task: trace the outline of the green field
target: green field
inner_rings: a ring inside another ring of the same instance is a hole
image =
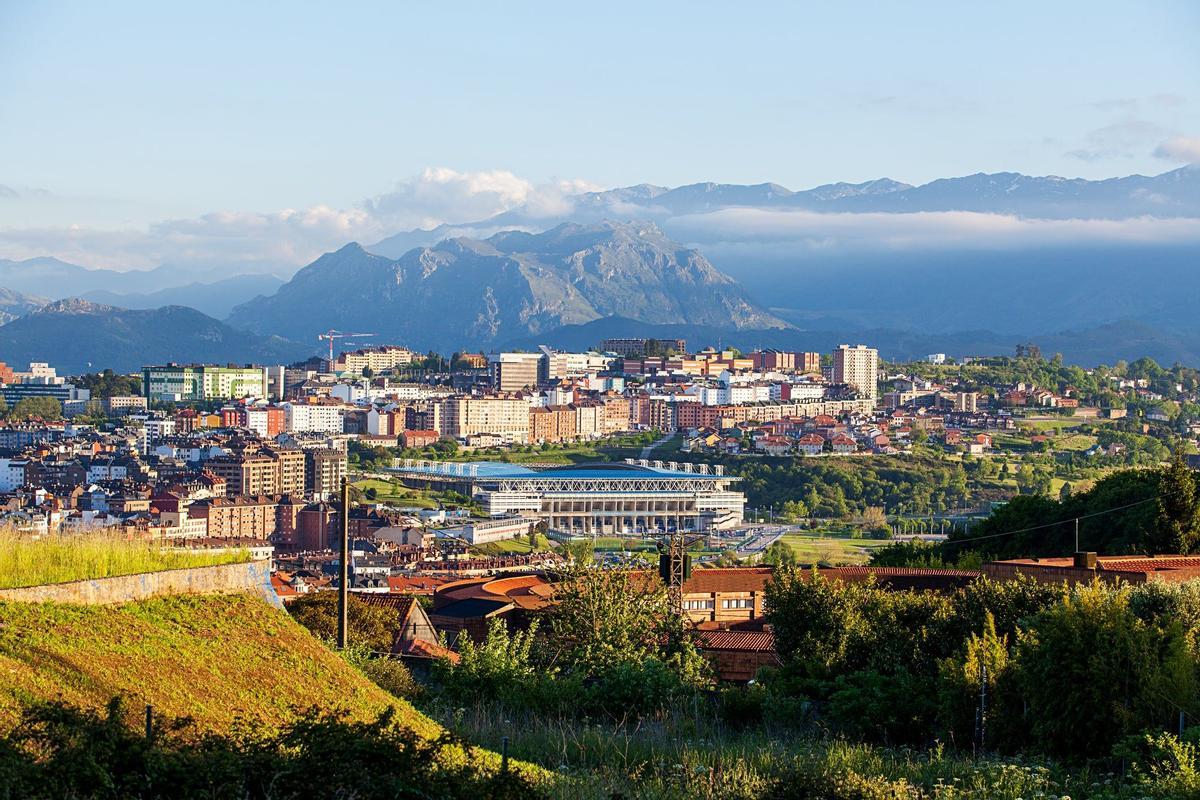
[[[796,555],[798,562],[806,564],[823,561],[836,565],[860,565],[868,562],[870,555],[870,550],[891,544],[890,539],[854,539],[847,536],[822,536],[816,533],[788,533],[780,539],[792,548]]]
[[[480,554],[488,556],[521,555],[528,554],[532,552],[548,552],[553,549],[550,541],[543,534],[537,534],[537,548],[531,547],[527,537],[521,537],[471,546],[471,550]]]
[[[374,489],[376,493],[373,502],[379,502],[397,506],[427,508],[434,509],[438,508],[437,493],[404,487],[397,481],[391,481],[376,479],[368,479],[354,482],[352,486],[366,494],[368,489]]]

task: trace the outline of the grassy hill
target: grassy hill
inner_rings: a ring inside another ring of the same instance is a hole
[[[294,720],[300,712],[314,706],[324,709],[345,709],[356,719],[369,719],[393,705],[400,720],[423,736],[437,736],[440,726],[375,685],[282,612],[251,596],[187,596],[156,599],[114,606],[0,603],[0,731],[16,723],[21,706],[32,700],[62,699],[76,706],[102,708],[114,695],[123,695],[136,713],[148,702],[156,713],[171,717],[191,717],[199,731],[228,732],[237,718],[274,728]]]

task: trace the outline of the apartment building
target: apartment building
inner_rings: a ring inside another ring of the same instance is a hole
[[[344,407],[340,405],[311,403],[284,403],[282,407],[285,413],[285,429],[291,433],[317,432],[326,433],[342,433],[344,428]]]
[[[161,366],[148,366],[143,368],[143,396],[149,399],[174,402],[214,400],[234,400],[248,397],[263,398],[268,397],[268,377],[266,368],[248,365],[243,367],[227,366],[166,364]]]
[[[370,347],[343,353],[335,360],[334,371],[338,373],[349,373],[360,376],[367,369],[374,373],[388,371],[411,363],[414,359],[414,353],[407,348],[388,345],[375,347]]]
[[[852,346],[843,344],[833,351],[833,383],[846,384],[856,389],[863,398],[874,400],[878,397],[877,386],[879,362],[877,350],[863,345]]]
[[[347,454],[339,449],[321,449],[311,449],[304,451],[306,472],[305,473],[305,492],[314,499],[327,500],[335,498],[340,490],[341,483],[347,474]]]
[[[455,438],[460,438],[482,433],[497,434],[505,443],[525,443],[529,442],[530,406],[526,400],[518,398],[494,397],[475,397],[457,396],[446,399],[442,405],[442,433]]]
[[[204,468],[226,482],[226,492],[229,496],[286,495],[300,496],[304,493],[306,484],[305,453],[301,450],[265,448],[259,451],[215,457],[205,462]]]

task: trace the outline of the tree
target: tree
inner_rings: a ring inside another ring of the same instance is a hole
[[[391,652],[399,623],[397,612],[392,608],[370,605],[352,593],[348,597],[347,613],[348,621],[347,639],[351,645],[379,653]],[[288,610],[293,618],[320,639],[331,642],[337,639],[338,592],[319,591],[301,595],[289,603]]]
[[[62,403],[54,397],[27,397],[20,400],[13,408],[9,414],[9,418],[17,421],[37,418],[47,421],[56,421],[62,419]]]
[[[1157,512],[1156,523],[1144,544],[1147,552],[1188,554],[1194,552],[1200,542],[1200,505],[1194,472],[1188,466],[1181,452],[1177,451],[1168,466],[1160,472],[1158,482]]]
[[[797,563],[797,558],[794,548],[789,544],[781,540],[776,540],[765,551],[763,557],[763,563],[771,566],[793,565]]]
[[[1033,617],[1018,635],[1012,662],[1013,678],[1008,690],[999,692],[998,700],[1007,700],[1008,708],[998,707],[997,712],[1012,721],[1014,744],[1031,744],[1036,750],[1060,757],[1083,758],[1109,752],[1122,737],[1149,728],[1172,724],[1179,710],[1191,707],[1195,697],[1195,672],[1180,625],[1152,626],[1136,617],[1130,607],[1130,589],[1112,589],[1097,583],[1076,588],[1061,602]]]
[[[568,561],[577,568],[589,566],[593,563],[594,557],[594,544],[591,540],[585,539],[573,539],[564,544],[564,548]]]
[[[548,645],[557,648],[556,660],[574,673],[587,677],[602,675],[627,666],[653,661],[669,666],[685,685],[706,683],[710,675],[705,658],[699,654],[683,621],[672,609],[665,585],[658,577],[645,572],[626,569],[595,569],[573,568],[555,586],[555,603],[542,613],[552,634]]]

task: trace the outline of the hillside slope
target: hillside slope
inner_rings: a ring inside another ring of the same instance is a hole
[[[228,733],[237,718],[276,729],[313,705],[323,709],[343,708],[359,719],[372,718],[389,706],[396,707],[399,719],[423,736],[436,736],[441,728],[404,701],[387,694],[319,642],[281,610],[251,596],[192,596],[166,598],[114,606],[0,603],[0,731],[15,724],[21,705],[32,700],[61,699],[76,706],[101,708],[114,695],[123,695],[134,710],[148,702],[165,717],[192,717],[199,731]]]

